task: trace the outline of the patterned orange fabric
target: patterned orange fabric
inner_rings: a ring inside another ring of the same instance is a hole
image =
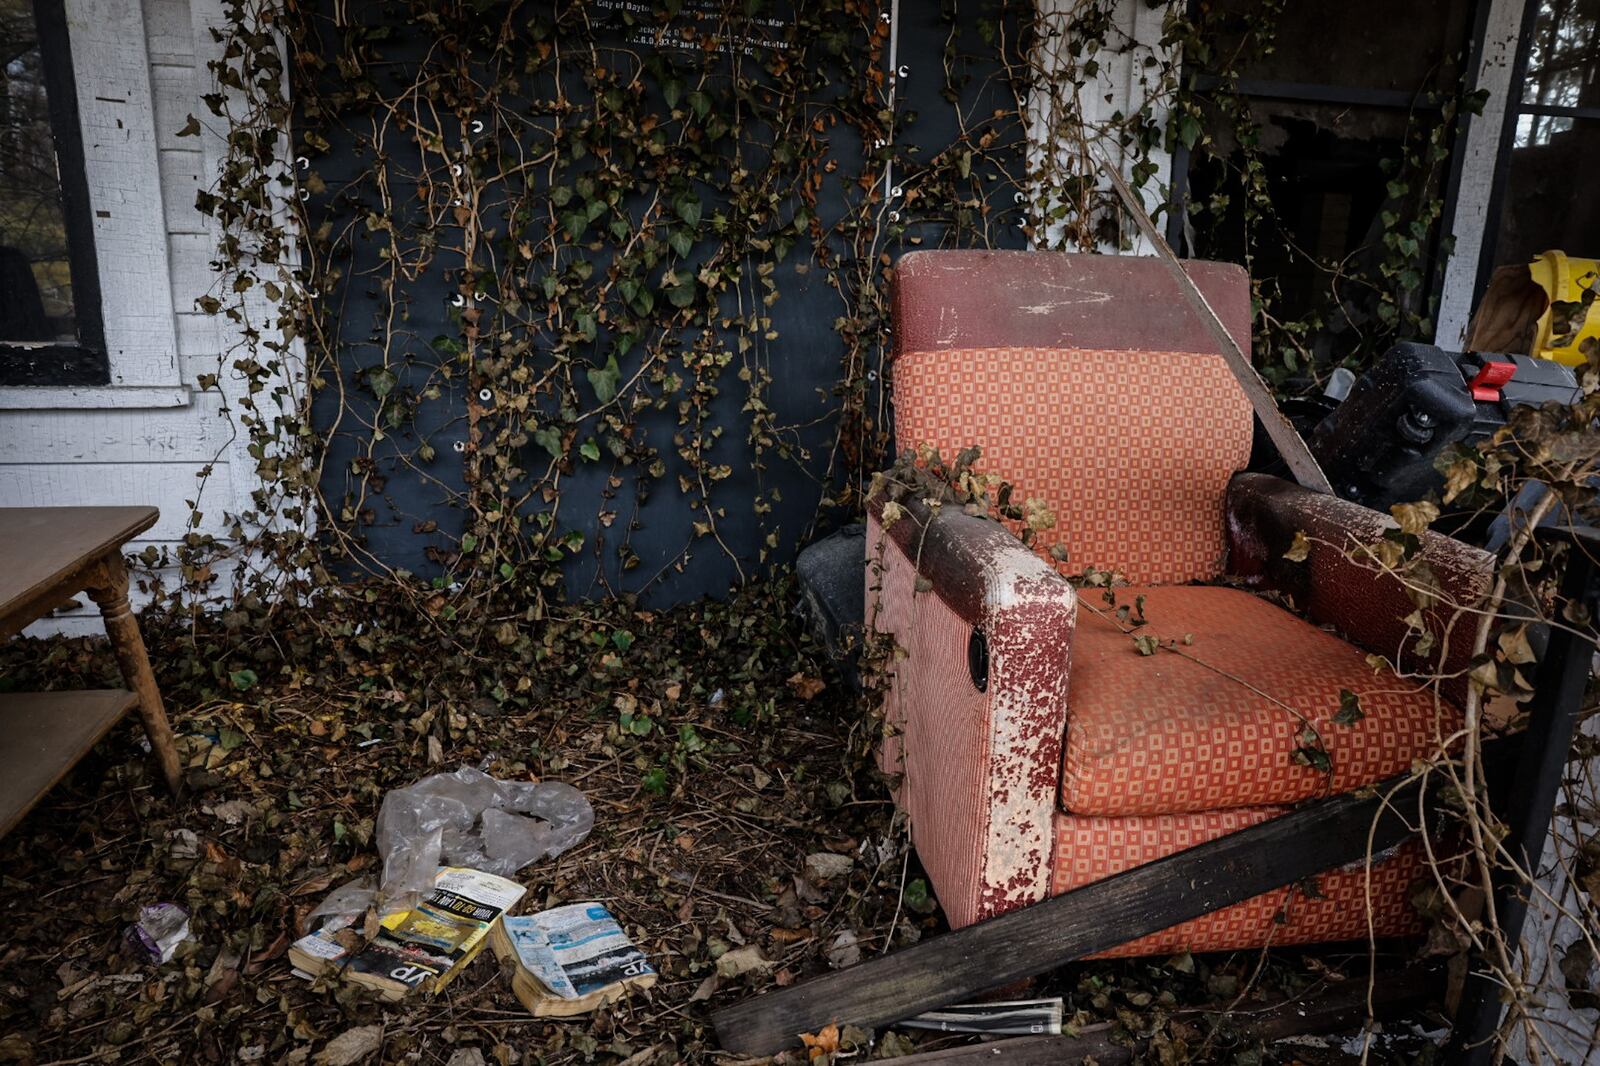
[[[1112,949],[1099,957],[1131,957],[1194,951],[1216,951],[1367,938],[1369,902],[1375,935],[1383,938],[1420,933],[1423,923],[1409,903],[1411,886],[1425,873],[1421,843],[1412,840],[1387,856],[1375,856],[1369,880],[1365,864],[1325,873],[1314,879],[1319,899],[1298,885],[1276,890]],[[1285,808],[1257,807],[1189,814],[1142,817],[1084,817],[1061,813],[1055,819],[1055,845],[1050,894],[1057,895],[1241,829],[1284,813]]]
[[[1386,670],[1375,674],[1362,651],[1263,599],[1233,588],[1196,586],[1116,589],[1117,604],[1133,607],[1142,595],[1145,624],[1133,632],[1180,643],[1145,657],[1094,593],[1083,593],[1073,649],[1061,791],[1062,807],[1080,815],[1157,815],[1293,802],[1357,788],[1407,768],[1414,758],[1432,753],[1460,724],[1459,710]],[[1314,726],[1333,762],[1331,774],[1294,761],[1307,722]],[[1353,724],[1334,724],[1343,688],[1356,693],[1364,716]]]
[[[879,762],[886,774],[902,775],[895,802],[908,816],[915,848],[941,900],[949,900],[952,921],[975,922],[984,866],[983,836],[990,816],[986,783],[990,742],[987,697],[965,680],[967,642],[972,629],[935,595],[914,595],[915,569],[874,521],[869,521],[867,541],[869,556],[867,622],[877,632],[893,634],[906,656],[894,665],[884,708],[891,734],[880,747]],[[945,668],[960,663],[960,672]]]
[[[944,520],[968,539],[948,549],[970,567],[966,574],[981,590],[979,617],[960,615],[934,591],[916,592],[916,568],[903,549],[871,518],[868,524],[867,623],[875,632],[893,635],[901,655],[894,662],[884,705],[891,732],[880,748],[880,762],[890,774],[904,774],[896,799],[909,818],[912,840],[953,924],[964,925],[1043,898],[1048,883],[1075,598],[1070,587],[1026,548],[997,526],[953,514]],[[991,669],[983,692],[972,683],[967,650],[976,622],[986,633]],[[932,536],[920,542],[922,552],[935,551],[946,541]],[[953,561],[920,558],[935,573]]]
[[[1060,542],[1069,551],[1068,570],[1116,569],[1137,583],[1183,582],[1218,577],[1224,554],[1224,499],[1228,480],[1248,459],[1253,427],[1251,406],[1221,356],[1167,352],[1002,348],[901,352],[892,367],[897,446],[903,452],[930,443],[948,458],[971,444],[982,448],[981,469],[1013,482],[1021,498],[1042,497],[1056,514],[1056,528],[1041,535],[1040,551]]]

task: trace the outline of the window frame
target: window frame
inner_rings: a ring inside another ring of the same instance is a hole
[[[1498,222],[1501,216],[1519,119],[1524,116],[1563,117],[1579,120],[1600,120],[1600,107],[1573,107],[1527,103],[1522,100],[1522,91],[1527,75],[1534,33],[1538,22],[1539,0],[1524,0],[1503,119],[1494,159],[1494,170],[1487,207],[1487,224],[1480,246],[1475,272],[1472,304],[1475,309],[1487,287],[1496,264],[1500,234]]]
[[[143,0],[45,0],[62,9],[70,52],[86,183],[108,381],[99,385],[0,385],[0,410],[147,408],[186,406],[190,390],[182,382],[168,237],[159,166],[159,150]]]
[[[0,386],[60,386],[109,384],[110,377],[101,310],[100,287],[81,128],[78,124],[77,87],[63,0],[31,0],[41,56],[52,141],[60,177],[59,185],[72,282],[76,341],[18,342],[0,336]]]
[[[1308,82],[1286,82],[1241,78],[1235,87],[1239,96],[1246,99],[1300,101],[1409,112],[1443,112],[1443,105],[1416,92]],[[1169,246],[1183,254],[1193,254],[1187,246],[1185,229],[1191,150],[1179,143],[1172,156],[1170,194],[1164,236]],[[1455,218],[1458,210],[1469,116],[1464,113],[1456,117],[1451,154],[1443,182],[1441,220],[1446,225]],[[1480,64],[1491,0],[1474,0],[1466,31],[1464,68],[1473,79]],[[1428,261],[1425,289],[1435,307],[1441,303],[1446,281],[1448,255],[1441,250],[1450,233],[1442,227]],[[1210,75],[1190,74],[1185,76],[1190,88],[1203,94],[1224,87],[1220,79]],[[1191,19],[1197,16],[1201,0],[1189,0],[1187,11]]]

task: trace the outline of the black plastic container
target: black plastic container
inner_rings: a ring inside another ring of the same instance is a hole
[[[1393,503],[1420,500],[1444,484],[1435,467],[1435,461],[1452,443],[1480,441],[1502,427],[1514,407],[1552,402],[1571,404],[1581,396],[1571,367],[1522,355],[1448,352],[1430,344],[1400,343],[1355,383],[1348,398],[1318,424],[1308,443],[1338,495],[1384,511]]]

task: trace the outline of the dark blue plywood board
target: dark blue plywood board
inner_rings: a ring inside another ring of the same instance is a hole
[[[437,251],[423,271],[391,281],[393,258],[416,255],[420,240],[450,241],[425,222],[449,218],[442,177],[405,136],[386,136],[383,162],[388,202],[380,199],[370,150],[371,116],[356,102],[334,114],[303,116],[302,124],[320,133],[310,214],[335,238],[337,283],[319,297],[329,305],[336,361],[314,398],[314,423],[328,441],[321,486],[334,524],[353,534],[352,571],[402,569],[428,578],[445,572],[467,523],[464,447],[468,438],[468,382],[452,343],[459,335],[459,256]],[[560,528],[582,532],[585,546],[565,563],[566,593],[577,598],[636,592],[647,605],[664,605],[724,592],[739,579],[792,560],[799,547],[818,532],[818,504],[850,465],[835,453],[844,344],[834,326],[847,298],[807,247],[798,247],[777,267],[778,300],[767,309],[775,336],[740,357],[771,375],[765,394],[790,455],[767,454],[762,471],[755,469],[744,407],[749,394],[731,365],[723,372],[710,414],[725,429],[709,456],[733,472],[713,490],[722,548],[693,529],[699,515],[678,488],[678,474],[692,472],[674,448],[676,410],[641,412],[632,444],[655,448],[667,470],[663,478],[646,477],[639,463],[577,462],[561,478]],[[882,212],[902,212],[870,251],[892,259],[905,249],[953,244],[1014,248],[1025,245],[1016,193],[1021,189],[1024,145],[1015,86],[1006,75],[1021,30],[1021,5],[988,0],[900,5],[895,32],[893,144],[868,146],[843,122],[826,131],[827,154],[837,167],[814,208],[825,229],[847,212],[846,196],[873,152],[894,159]],[[409,85],[427,64],[440,62],[429,38],[404,21],[400,5],[349,5],[349,15],[382,29],[382,62],[366,73],[379,87]],[[971,193],[956,204],[917,195],[924,170],[965,132],[994,141],[971,175]],[[631,4],[602,0],[591,5],[601,60],[636,65],[650,40],[618,15]],[[742,124],[737,149],[742,165],[755,168],[769,147],[759,121]],[[765,5],[775,40],[786,32],[796,4]],[[520,133],[535,145],[541,133],[530,121],[526,129],[484,130],[511,151]],[[394,218],[405,237],[394,252],[387,231],[366,224],[374,210]],[[753,282],[724,297],[724,313],[760,302]],[[768,42],[756,40],[735,51],[748,69],[759,69]],[[606,253],[582,245],[563,250],[563,262],[586,257],[601,271]],[[528,444],[522,465],[541,470],[549,457],[538,444]],[[321,72],[323,94],[338,86],[341,73],[331,61]],[[613,342],[602,326],[594,339],[596,365]],[[626,379],[643,353],[638,347],[618,362]],[[334,59],[338,34],[326,20],[325,55]],[[575,79],[560,91],[580,101],[586,89]],[[504,204],[479,205],[491,225]],[[718,210],[703,186],[705,217]],[[752,511],[758,496],[771,507],[763,516]],[[553,92],[555,85],[530,85],[528,93]],[[637,557],[624,569],[622,543]],[[643,202],[622,206],[637,220]],[[855,254],[836,240],[835,257]],[[852,517],[824,514],[823,524]]]

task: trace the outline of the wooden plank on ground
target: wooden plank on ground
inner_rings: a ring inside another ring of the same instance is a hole
[[[1415,784],[1400,776],[1365,793],[1350,793],[1311,803],[1279,817],[1055,897],[869,961],[716,1010],[711,1017],[724,1049],[750,1055],[769,1055],[798,1043],[799,1034],[815,1032],[831,1023],[877,1028],[913,1015],[961,1001],[1367,856],[1369,844],[1377,852],[1403,840],[1411,832],[1395,809],[1415,811]]]
[[[0,837],[7,833],[56,782],[109,731],[113,724],[137,701],[132,691],[118,690],[82,690],[0,695],[0,779]]]

